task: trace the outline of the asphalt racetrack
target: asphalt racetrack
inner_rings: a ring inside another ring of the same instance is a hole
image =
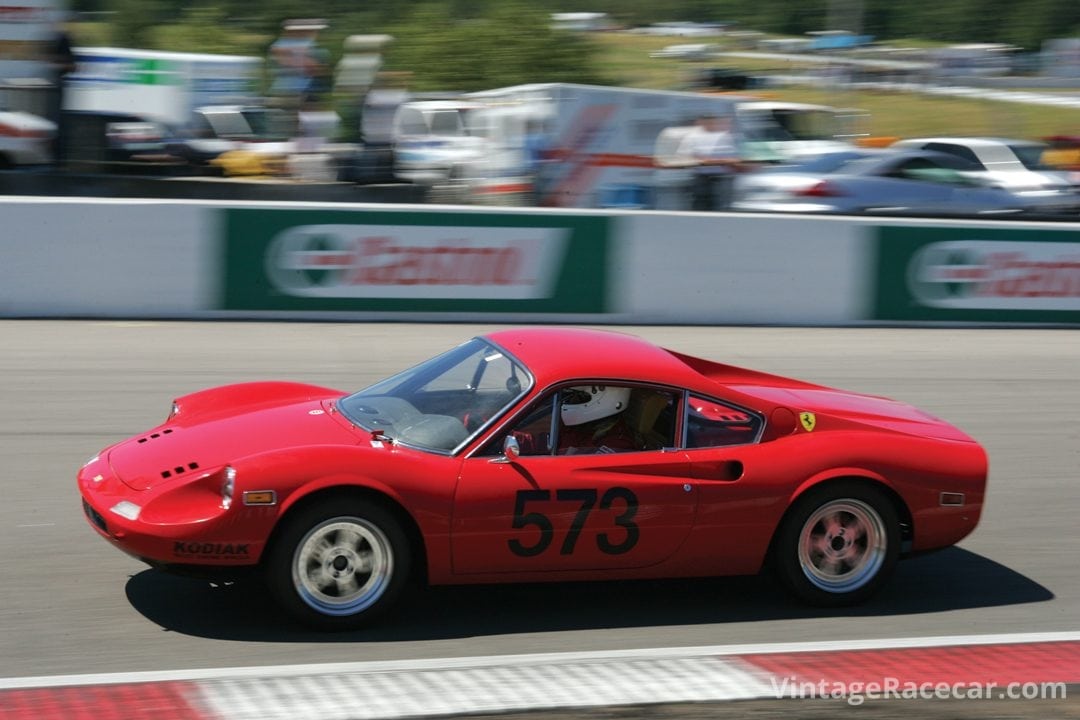
[[[261,379],[292,379],[354,390],[492,327],[465,325],[0,321],[0,550],[0,678],[48,675],[682,646],[1059,631],[1080,629],[1080,334],[1073,330],[825,329],[662,327],[624,328],[665,346],[737,364],[911,402],[962,427],[987,447],[991,464],[990,488],[982,524],[960,547],[902,563],[893,581],[877,599],[855,610],[826,611],[803,608],[783,596],[768,578],[748,578],[636,583],[430,589],[382,626],[355,633],[320,635],[289,624],[266,602],[257,583],[221,587],[160,574],[113,549],[86,525],[73,479],[77,468],[105,445],[147,429],[164,418],[173,397],[210,385]]]

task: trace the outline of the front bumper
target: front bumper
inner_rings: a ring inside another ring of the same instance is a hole
[[[153,566],[197,565],[212,566],[242,566],[257,564],[274,519],[265,515],[273,508],[224,508],[206,480],[210,474],[183,480],[172,485],[143,491],[131,490],[115,476],[104,458],[95,458],[79,471],[78,480],[84,514],[96,532],[120,550]]]

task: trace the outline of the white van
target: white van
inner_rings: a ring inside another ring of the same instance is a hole
[[[736,112],[735,131],[739,139],[740,152],[743,158],[751,161],[772,162],[798,161],[829,153],[850,150],[852,145],[844,139],[852,139],[855,134],[843,126],[850,123],[849,111],[841,111],[830,106],[799,103],[764,101],[739,102]]]
[[[432,185],[460,181],[470,174],[472,166],[482,159],[486,145],[484,139],[470,135],[467,115],[479,107],[475,102],[454,100],[419,100],[402,103],[395,113],[392,132],[395,174],[398,179],[419,184]]]

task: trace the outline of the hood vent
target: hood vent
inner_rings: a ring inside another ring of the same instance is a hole
[[[175,475],[181,475],[189,471],[194,471],[200,468],[198,462],[189,462],[186,466],[180,465],[174,467],[174,468],[161,471],[160,475],[163,479],[167,479]]]
[[[156,432],[144,437],[140,438],[135,442],[142,444],[147,442],[152,439],[157,439],[164,436],[172,433],[174,431],[171,429],[163,429],[160,433]]]

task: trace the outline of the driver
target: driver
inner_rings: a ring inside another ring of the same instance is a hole
[[[601,385],[574,386],[564,391],[560,408],[560,422],[557,454],[605,453],[640,449],[643,445],[624,417],[629,403],[631,389],[626,387],[612,387]]]

